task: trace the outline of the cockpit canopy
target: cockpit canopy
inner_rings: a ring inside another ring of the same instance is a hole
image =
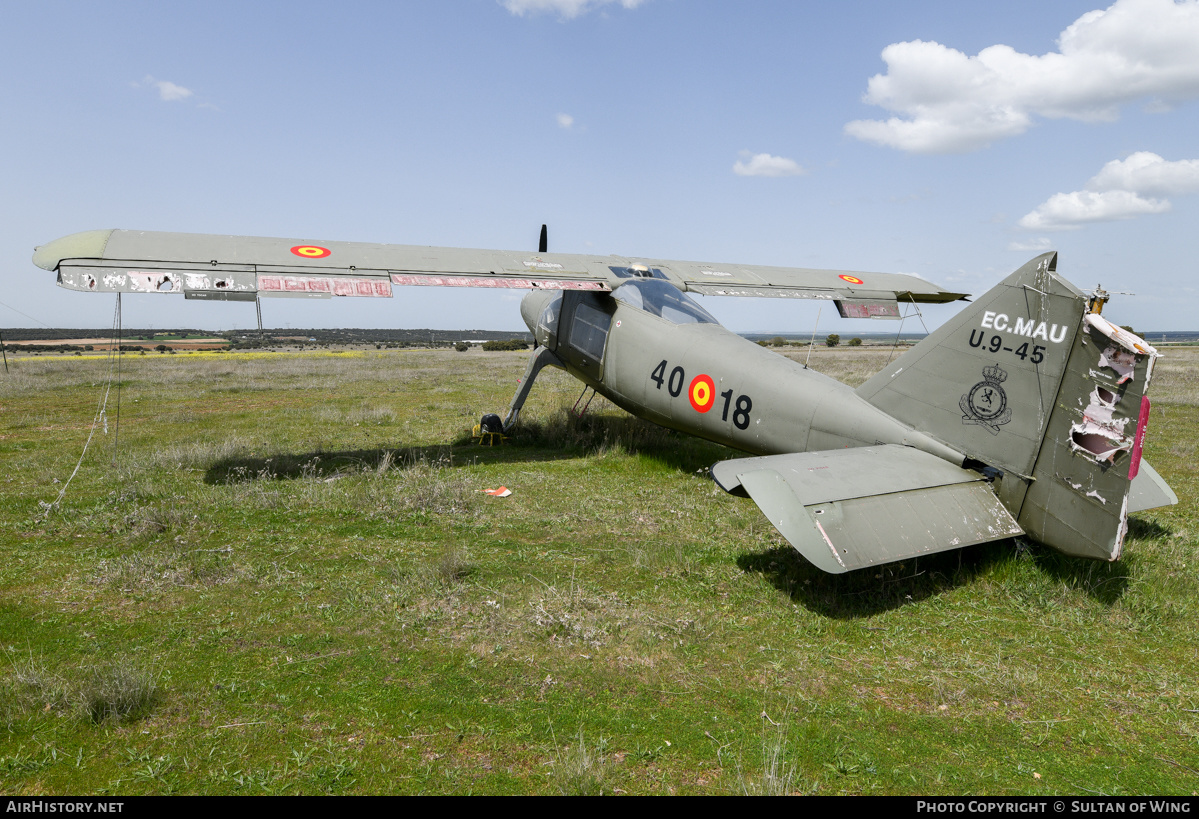
[[[655,279],[633,279],[620,284],[612,294],[616,300],[676,324],[705,323],[720,324],[717,320],[697,303],[679,290],[669,282]]]

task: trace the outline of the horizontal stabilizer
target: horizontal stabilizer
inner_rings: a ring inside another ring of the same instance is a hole
[[[1151,509],[1178,504],[1178,497],[1155,469],[1146,460],[1141,460],[1138,473],[1131,483],[1127,510],[1130,514]]]
[[[722,461],[711,468],[714,480],[729,493],[749,495],[778,530],[808,560],[825,572],[838,573],[1019,535],[1023,532],[980,475],[908,446],[886,445]]]

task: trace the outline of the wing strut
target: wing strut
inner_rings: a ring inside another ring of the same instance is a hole
[[[521,410],[536,378],[541,369],[548,365],[554,366],[565,369],[561,360],[547,347],[537,347],[529,359],[525,374],[512,400],[509,410],[502,423],[502,430],[506,432],[514,427],[518,419]]]

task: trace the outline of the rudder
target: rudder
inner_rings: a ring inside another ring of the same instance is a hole
[[[1070,555],[1115,561],[1120,556],[1127,527],[1131,485],[1142,466],[1139,459],[1151,407],[1146,392],[1158,352],[1140,338],[1113,325],[1097,313],[1087,313],[1073,346],[1063,381],[1018,517],[1019,522],[1035,539]]]

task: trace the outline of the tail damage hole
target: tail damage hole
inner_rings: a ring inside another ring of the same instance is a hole
[[[1071,434],[1071,440],[1076,447],[1093,455],[1097,461],[1113,462],[1120,452],[1127,451],[1128,445],[1123,441],[1114,441],[1102,435],[1074,430]]]

